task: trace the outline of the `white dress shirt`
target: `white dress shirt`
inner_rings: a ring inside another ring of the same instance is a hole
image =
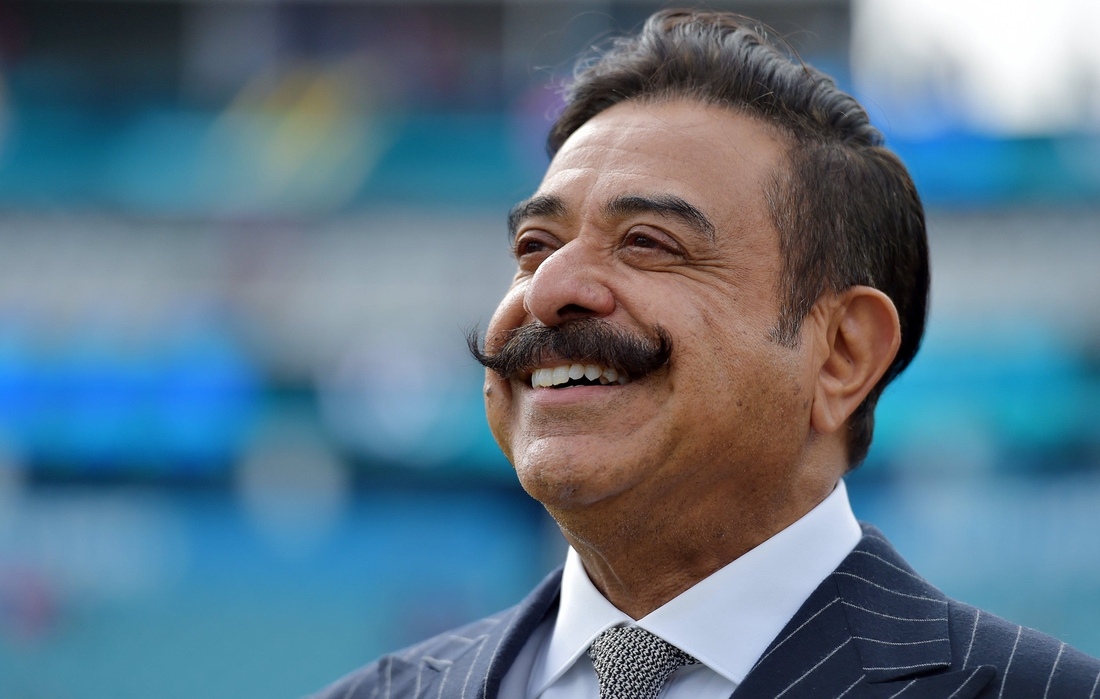
[[[633,620],[610,603],[591,582],[576,551],[570,549],[565,563],[559,608],[538,626],[503,679],[499,699],[599,699],[596,673],[585,651],[602,631],[618,625],[638,625],[698,659],[700,664],[679,668],[664,685],[660,699],[728,699],[766,649],[809,596],[855,547],[862,536],[842,480],[825,500],[793,524],[639,620]]]

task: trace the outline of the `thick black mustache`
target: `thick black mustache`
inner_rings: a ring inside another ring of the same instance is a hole
[[[668,362],[672,352],[672,338],[666,330],[656,325],[651,328],[651,337],[634,334],[600,319],[586,318],[568,321],[558,326],[548,326],[537,323],[526,325],[506,332],[498,339],[503,340],[499,350],[492,354],[485,353],[479,346],[479,332],[476,326],[467,331],[467,343],[471,354],[479,363],[506,379],[534,371],[544,360],[563,359],[584,364],[594,364],[612,368],[632,378],[637,378],[658,370]]]

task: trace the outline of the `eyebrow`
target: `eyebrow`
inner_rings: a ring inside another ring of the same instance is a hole
[[[604,208],[603,214],[609,218],[618,218],[640,213],[655,213],[662,216],[677,218],[710,240],[714,241],[716,229],[708,217],[699,209],[678,196],[672,195],[624,195],[613,198]],[[567,217],[568,209],[562,198],[552,195],[539,195],[518,203],[509,212],[507,221],[510,240],[514,240],[521,222],[526,219],[540,216],[559,219]]]
[[[663,216],[677,218],[713,242],[715,236],[715,227],[708,217],[699,209],[678,196],[672,195],[624,195],[612,199],[604,208],[604,214],[610,218],[617,218],[640,213],[655,213]]]
[[[521,222],[526,219],[540,216],[552,218],[564,218],[567,214],[568,210],[563,200],[557,196],[549,195],[538,195],[518,203],[510,210],[507,220],[509,236],[509,240],[514,240]]]

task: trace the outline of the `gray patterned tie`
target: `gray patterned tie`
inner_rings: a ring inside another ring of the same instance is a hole
[[[696,659],[644,629],[637,627],[615,627],[605,631],[597,637],[588,650],[588,655],[592,659],[600,689],[600,699],[656,699],[665,680],[679,667],[699,663]]]

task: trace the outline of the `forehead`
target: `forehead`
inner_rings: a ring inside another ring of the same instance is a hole
[[[601,112],[572,134],[555,156],[537,193],[561,198],[572,210],[583,210],[629,194],[677,196],[697,207],[719,224],[765,216],[764,186],[784,164],[786,148],[774,131],[760,121],[725,108],[684,100],[673,100],[654,103],[627,101]]]

